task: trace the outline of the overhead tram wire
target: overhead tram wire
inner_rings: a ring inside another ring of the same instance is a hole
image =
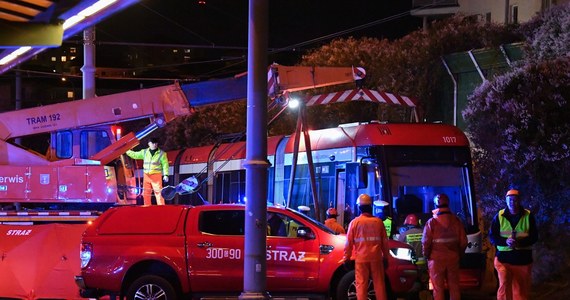
[[[171,23],[179,27],[185,31],[203,40],[212,45],[215,45],[215,43],[209,40],[195,32],[191,30],[179,23],[175,21],[168,17],[167,17],[153,9],[152,9],[146,5],[141,2],[137,4],[157,15]]]
[[[290,51],[302,46],[305,46],[336,38],[356,31],[364,29],[398,19],[411,14],[411,12],[431,7],[436,5],[438,3],[433,3],[435,4],[431,4],[397,14],[381,19],[357,26],[344,30],[302,42],[290,45],[285,47],[277,48],[269,51],[269,54],[275,54],[286,51]],[[208,74],[212,72],[206,73]]]
[[[344,30],[334,33],[326,35],[316,38],[277,49],[269,52],[273,54],[285,51],[289,51],[296,48],[321,42],[321,41],[333,39],[356,31],[364,29],[384,23],[398,19],[407,15],[412,11],[404,12],[394,15],[378,20],[357,26]]]
[[[384,18],[330,34],[280,48],[269,48],[269,54],[275,54],[296,49],[300,47],[310,45],[335,38],[357,31],[395,20],[411,14],[411,12],[435,6],[438,3],[434,3]],[[193,32],[182,25],[141,3],[139,5],[174,24],[184,29],[194,35],[211,44],[212,45],[203,45],[167,44],[138,43],[120,42],[113,42],[97,41],[96,43],[100,45],[134,46],[153,47],[187,48],[206,49],[239,50],[246,50],[248,47],[236,46],[219,46],[207,39]],[[174,67],[188,65],[193,65],[223,62],[227,62],[233,60],[237,60],[237,62],[209,72],[198,75],[195,77],[215,76],[219,76],[226,73],[215,73],[246,62],[245,57],[236,57],[234,58],[226,58],[175,64],[163,65],[159,65],[148,67],[135,68],[136,71]],[[151,80],[153,79],[136,78],[142,80]],[[80,41],[75,41],[71,43],[80,43]]]

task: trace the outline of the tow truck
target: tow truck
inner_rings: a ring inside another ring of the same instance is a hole
[[[79,298],[77,288],[73,282],[73,274],[79,273],[79,261],[76,254],[81,235],[87,223],[93,221],[105,210],[114,205],[130,203],[122,188],[135,178],[125,165],[122,155],[155,130],[180,116],[191,114],[196,107],[223,103],[247,98],[247,75],[241,74],[231,78],[184,84],[176,83],[164,86],[8,112],[0,113],[0,256],[0,272],[5,280],[0,285],[0,298]],[[354,82],[353,67],[329,67],[285,66],[274,64],[268,68],[268,95],[272,98],[279,97],[283,93]],[[17,144],[19,138],[49,134],[49,149],[44,155]],[[111,128],[121,123],[139,119],[148,119],[148,125],[138,132],[132,132],[123,136]],[[52,244],[56,240],[51,249],[45,245]]]

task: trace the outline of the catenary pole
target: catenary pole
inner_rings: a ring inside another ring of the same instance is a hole
[[[267,157],[267,113],[266,109],[267,95],[267,74],[268,4],[269,0],[249,0],[248,56],[247,103],[247,121],[246,160],[244,164],[246,171],[246,197],[245,220],[244,271],[244,278],[243,291],[239,299],[264,299],[268,298],[266,291],[266,246],[267,224],[266,214],[267,210],[267,171],[269,164]]]
[[[94,27],[90,27],[85,29],[83,33],[84,53],[84,64],[81,70],[83,74],[83,99],[93,98],[96,94],[95,89],[95,28]]]

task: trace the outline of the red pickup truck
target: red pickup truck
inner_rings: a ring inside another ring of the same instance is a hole
[[[163,206],[128,206],[111,208],[95,220],[84,232],[81,245],[81,275],[74,277],[83,298],[95,298],[105,295],[114,295],[130,299],[167,299],[238,296],[243,289],[244,231],[244,205],[221,204],[198,206],[171,205]],[[277,235],[267,235],[267,291],[273,296],[334,297],[339,300],[355,299],[354,271],[343,268],[342,260],[346,236],[336,235],[323,225],[300,213],[286,208],[268,207],[268,212],[277,214],[282,219],[281,230],[269,230]],[[417,267],[412,263],[413,251],[409,245],[390,240],[391,254],[386,276],[388,293],[391,297],[416,291],[419,287]]]

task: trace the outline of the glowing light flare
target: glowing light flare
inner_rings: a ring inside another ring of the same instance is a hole
[[[78,23],[82,21],[86,18],[93,15],[109,6],[118,0],[101,0],[88,7],[81,11],[77,14],[65,20],[62,26],[63,30],[67,30]],[[0,60],[0,65],[4,65],[11,61],[15,60],[19,56],[31,50],[31,47],[27,46],[25,47],[21,47],[6,56]]]
[[[300,100],[296,98],[292,98],[290,99],[289,99],[288,103],[288,107],[291,109],[295,109],[300,106]]]
[[[0,65],[3,65],[15,59],[19,56],[31,50],[31,47],[27,46],[25,47],[21,47],[9,54],[0,60]]]
[[[88,17],[100,11],[117,1],[118,0],[102,0],[97,2],[78,13],[78,15],[86,17]]]
[[[76,15],[71,17],[64,22],[62,26],[64,30],[66,30],[75,25],[84,19],[86,18],[84,16]]]
[[[118,0],[101,0],[81,11],[78,14],[71,17],[65,21],[63,25],[63,29],[66,30],[69,28],[82,21],[86,18],[93,15],[107,7]]]

